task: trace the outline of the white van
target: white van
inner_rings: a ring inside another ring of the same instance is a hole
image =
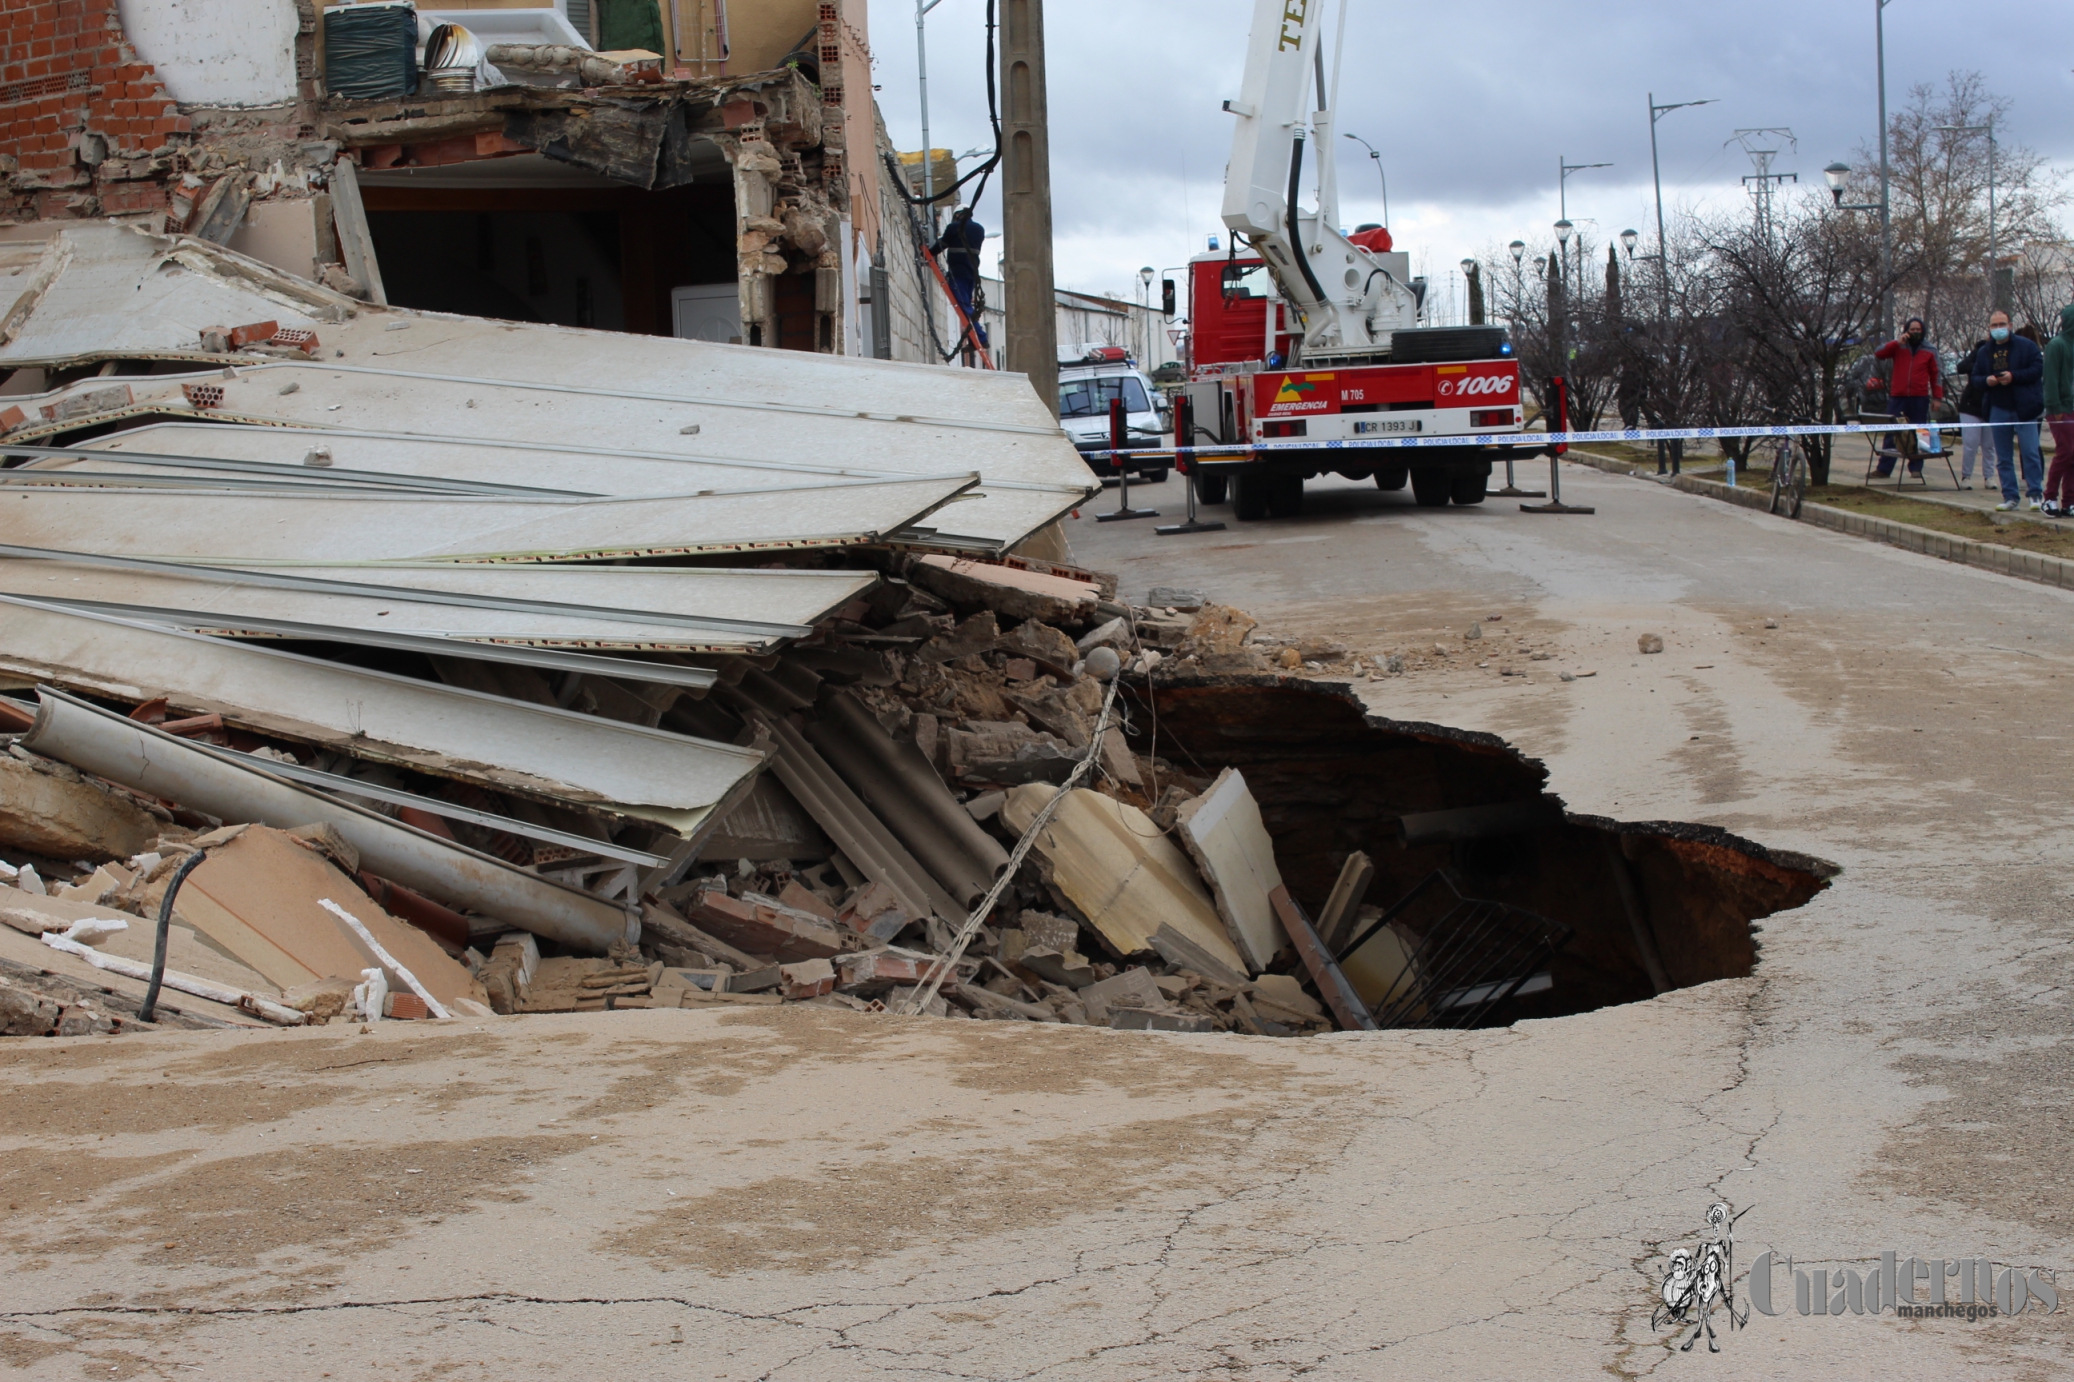
[[[1126,448],[1160,449],[1171,443],[1171,409],[1147,375],[1138,369],[1122,346],[1089,345],[1062,345],[1058,351],[1060,422],[1082,454],[1110,450],[1110,400],[1122,398],[1127,426]],[[1170,463],[1163,459],[1155,464],[1130,465],[1130,472],[1156,484],[1167,479]],[[1114,459],[1089,459],[1088,464],[1097,475],[1107,478],[1121,473]]]

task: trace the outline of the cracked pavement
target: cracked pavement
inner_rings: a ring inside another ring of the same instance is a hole
[[[2064,1377],[2073,1309],[1988,1321],[1762,1317],[1686,1354],[1649,1326],[1664,1251],[1695,1241],[1710,1200],[1752,1207],[1739,1227],[1738,1266],[1770,1246],[1806,1267],[1867,1269],[1883,1251],[2064,1270],[2074,1258],[2067,870],[2069,747],[2051,719],[2074,667],[2070,596],[1571,466],[1563,490],[1597,516],[1535,519],[1508,508],[1426,511],[1358,484],[1316,484],[1309,515],[1194,537],[1155,538],[1147,524],[1069,525],[1080,559],[1120,572],[1130,598],[1159,583],[1202,587],[1288,636],[1329,635],[1368,655],[1455,640],[1469,621],[1556,652],[1508,678],[1468,657],[1358,686],[1377,713],[1493,731],[1550,765],[1552,788],[1583,814],[1706,822],[1843,867],[1808,907],[1766,919],[1756,973],[1594,1013],[1479,1032],[1348,1034],[1297,1041],[875,1018],[821,1009],[668,1011],[4,1044],[7,1290],[0,1304],[0,1367],[26,1377],[559,1377],[585,1371],[734,1379],[1010,1379],[1763,1376]],[[1179,511],[1175,482],[1132,499]],[[1665,637],[1662,656],[1634,652],[1641,631]]]

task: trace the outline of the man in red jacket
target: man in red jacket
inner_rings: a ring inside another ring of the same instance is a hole
[[[1875,351],[1875,358],[1891,362],[1890,415],[1904,417],[1920,426],[1927,426],[1930,420],[1932,398],[1942,401],[1944,394],[1941,360],[1936,350],[1925,343],[1925,324],[1921,318],[1913,317],[1907,321],[1901,338],[1883,345]],[[1909,457],[1909,472],[1913,477],[1922,475],[1922,456],[1913,446],[1903,449]],[[1892,464],[1883,457],[1877,474],[1883,477],[1891,474]]]

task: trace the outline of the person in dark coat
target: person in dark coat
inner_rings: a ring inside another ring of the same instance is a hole
[[[1968,375],[1983,386],[2004,502],[1997,506],[1998,511],[2016,511],[2026,496],[2030,510],[2042,510],[2043,476],[2039,421],[2043,412],[2043,353],[2035,342],[2011,332],[2008,314],[1996,310],[1989,319],[1989,340],[1972,356]],[[2024,490],[2020,497],[2012,451],[2021,448]]]
[[[1923,318],[1913,317],[1906,322],[1902,336],[1878,348],[1874,353],[1876,359],[1892,362],[1889,388],[1890,416],[1904,417],[1921,427],[1930,423],[1932,398],[1942,402],[1944,395],[1941,361],[1937,351],[1926,343],[1926,328]],[[1908,447],[1910,475],[1921,476],[1923,463],[1920,452]],[[1884,476],[1891,473],[1892,465],[1883,457],[1877,474]]]
[[[1968,373],[1957,406],[1961,435],[1961,458],[1959,488],[1970,489],[1977,460],[1983,489],[1989,484],[1987,469],[1991,444],[1986,434],[1987,409],[1985,387]],[[1968,362],[1988,343],[1986,338],[1976,341],[1961,362],[1961,371],[1969,368]]]
[[[929,251],[941,259],[951,290],[972,326],[980,344],[987,345],[987,337],[974,312],[974,295],[980,272],[980,256],[985,237],[983,226],[973,220],[971,207],[959,207]]]

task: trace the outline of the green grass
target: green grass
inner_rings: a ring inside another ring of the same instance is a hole
[[[1959,508],[1888,491],[1873,491],[1861,486],[1810,486],[1806,496],[1808,502],[1947,533],[1977,541],[2074,560],[2074,528],[2022,519],[2002,519],[1987,512]],[[1768,490],[1772,479],[1768,468],[1739,471],[1739,484],[1746,489]]]

